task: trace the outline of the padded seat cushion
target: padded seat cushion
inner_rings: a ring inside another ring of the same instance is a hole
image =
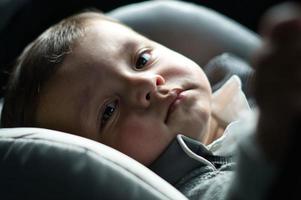
[[[166,199],[175,200],[186,199],[182,194],[162,179],[147,168],[123,154],[107,146],[91,140],[77,136],[61,132],[37,128],[11,128],[9,129],[0,129],[0,184],[1,198],[6,199],[97,199],[148,199],[152,200],[159,199]]]

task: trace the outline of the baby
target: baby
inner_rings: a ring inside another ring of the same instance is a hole
[[[212,94],[210,85],[206,76],[203,71],[197,64],[185,57],[173,51],[138,34],[129,28],[110,18],[98,13],[89,12],[80,14],[64,20],[44,33],[26,49],[19,60],[14,80],[11,84],[12,92],[6,99],[3,111],[3,126],[29,126],[49,128],[63,131],[86,137],[108,145],[126,154],[147,166],[155,160],[177,134],[181,133],[200,141],[205,144],[209,144],[220,136],[226,125],[215,123],[211,114]]]
[[[1,123],[2,127],[14,127],[27,126],[40,127],[58,130],[82,136],[95,140],[112,147],[135,159],[148,167],[159,159],[178,134],[182,134],[194,140],[186,142],[194,145],[196,140],[201,144],[208,145],[209,150],[204,148],[206,158],[214,164],[206,163],[201,156],[190,154],[196,160],[211,167],[207,174],[214,172],[222,165],[227,165],[220,171],[232,170],[231,161],[223,163],[221,159],[215,162],[209,159],[218,160],[211,154],[215,151],[223,153],[221,148],[228,145],[223,141],[231,141],[230,137],[225,138],[229,124],[241,117],[240,111],[229,118],[223,116],[228,108],[238,106],[242,111],[249,110],[245,97],[240,89],[240,80],[235,76],[213,95],[208,80],[201,67],[189,59],[139,34],[115,20],[101,14],[93,12],[85,12],[65,19],[45,32],[26,48],[19,60],[11,80],[8,94],[5,99]],[[221,175],[219,181],[213,180],[206,185],[218,182],[215,188],[222,187],[230,178],[224,178],[222,173],[216,173]],[[230,101],[234,94],[239,100],[238,104]],[[186,194],[193,199],[193,194]],[[218,158],[225,155],[218,154]]]

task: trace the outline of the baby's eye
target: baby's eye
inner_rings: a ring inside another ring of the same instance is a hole
[[[108,103],[110,104],[105,105],[105,108],[102,114],[101,119],[101,128],[104,128],[114,113],[117,107],[118,102],[116,99],[115,101]]]
[[[139,55],[136,62],[135,67],[135,68],[139,70],[143,68],[149,61],[150,60],[152,55],[151,54],[149,51],[145,51],[140,54]]]

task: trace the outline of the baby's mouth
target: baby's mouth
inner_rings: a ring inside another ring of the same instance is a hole
[[[167,124],[169,120],[171,115],[177,106],[182,100],[185,97],[182,94],[182,92],[185,90],[179,89],[173,89],[172,91],[172,95],[171,95],[172,97],[170,103],[168,104],[168,108],[166,113],[166,117],[165,118],[164,123]]]

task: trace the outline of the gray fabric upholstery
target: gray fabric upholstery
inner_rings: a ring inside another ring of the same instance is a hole
[[[99,143],[77,136],[51,130],[34,128],[14,128],[10,129],[0,129],[0,187],[1,199],[73,199],[138,199],[147,199],[152,200],[159,199],[182,200],[186,199],[182,194],[162,179],[148,169],[132,159],[117,151]]]

